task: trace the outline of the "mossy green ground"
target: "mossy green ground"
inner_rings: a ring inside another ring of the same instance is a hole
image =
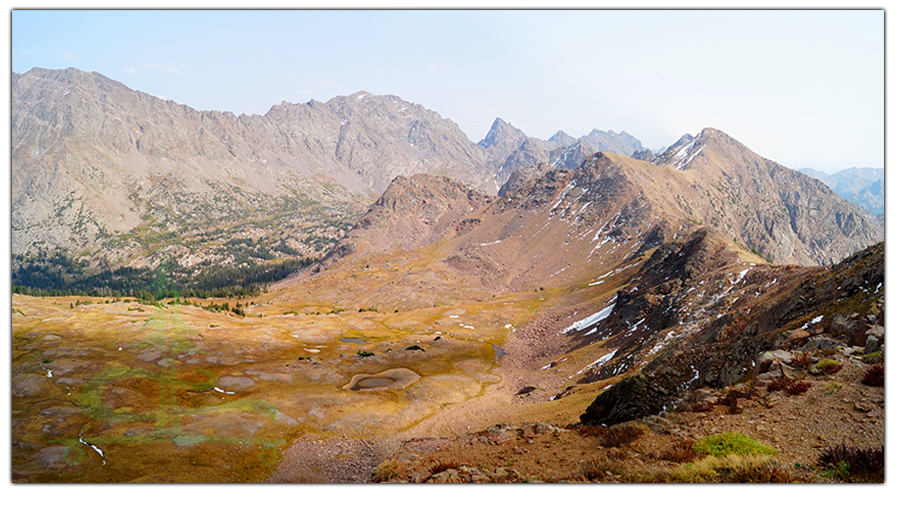
[[[153,307],[125,301],[74,306],[77,297],[41,298],[15,295],[13,327],[13,388],[12,421],[14,479],[51,482],[239,482],[264,480],[293,439],[310,432],[361,437],[385,436],[409,428],[446,406],[482,394],[486,385],[497,383],[494,345],[501,345],[508,331],[502,326],[522,320],[535,305],[529,301],[508,299],[398,312],[347,311],[322,315],[309,314],[310,305],[292,306],[299,313],[286,315],[274,305],[256,305],[246,317],[181,305]],[[419,374],[422,379],[405,389],[361,392],[340,389],[357,373],[378,373],[401,366]],[[364,346],[341,341],[341,337],[359,338]],[[374,353],[366,358],[355,355],[359,349]]]
[[[770,446],[752,439],[743,434],[733,433],[723,433],[709,436],[697,442],[693,448],[696,452],[719,457],[723,457],[734,454],[739,455],[777,455],[779,452]]]

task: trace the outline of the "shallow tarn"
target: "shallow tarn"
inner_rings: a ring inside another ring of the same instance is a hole
[[[418,374],[406,368],[397,368],[384,371],[377,374],[356,374],[352,377],[350,382],[341,388],[346,390],[355,391],[392,389],[402,389],[411,385],[421,378]]]

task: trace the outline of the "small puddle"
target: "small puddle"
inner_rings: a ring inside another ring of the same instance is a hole
[[[506,354],[504,350],[496,345],[493,345],[494,353],[494,361],[497,361],[501,356],[505,356]]]
[[[374,388],[391,385],[397,381],[393,378],[372,376],[357,381],[356,387],[359,389],[363,389]]]
[[[366,345],[367,342],[365,340],[358,338],[340,337],[340,341],[344,343],[352,343],[358,345]]]
[[[390,369],[377,374],[358,374],[354,375],[349,383],[342,388],[351,391],[385,389],[401,389],[407,387],[420,379],[419,375],[411,370],[404,368],[399,368],[395,369]]]

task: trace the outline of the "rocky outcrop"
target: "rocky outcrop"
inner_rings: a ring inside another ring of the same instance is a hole
[[[383,194],[357,223],[344,239],[337,243],[318,266],[318,270],[329,268],[342,258],[357,252],[369,253],[396,250],[408,251],[434,242],[461,229],[472,228],[465,226],[465,218],[475,211],[481,209],[492,201],[492,197],[476,191],[457,181],[444,177],[421,174],[410,177],[397,177]]]
[[[809,337],[793,333],[799,329],[804,330],[817,323],[833,323],[837,335],[854,313],[867,337],[871,335],[871,350],[883,349],[883,336],[879,338],[879,321],[883,321],[884,243],[860,252],[829,268],[813,268],[797,273],[784,272],[777,277],[783,285],[777,293],[745,304],[725,313],[679,343],[665,350],[638,373],[620,381],[599,395],[581,417],[581,422],[612,424],[666,411],[691,391],[702,386],[724,387],[733,385],[754,370],[754,362],[759,362],[762,373],[782,369],[787,360],[774,349],[795,349],[812,354],[851,347],[851,339],[826,336]],[[836,313],[828,317],[829,310],[842,310]],[[772,356],[764,356],[765,351],[772,351]]]

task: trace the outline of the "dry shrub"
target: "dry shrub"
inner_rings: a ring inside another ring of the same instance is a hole
[[[811,357],[809,352],[804,351],[798,353],[793,356],[789,364],[797,368],[806,368],[812,364]]]
[[[603,433],[600,438],[601,445],[608,448],[624,445],[630,443],[638,438],[643,434],[643,430],[638,427],[631,425],[619,425],[610,428]]]
[[[783,469],[774,457],[762,455],[737,455],[733,454],[723,457],[708,456],[694,463],[683,464],[675,469],[668,478],[667,482],[680,483],[787,483],[797,481],[790,473]]]
[[[769,382],[766,387],[768,391],[772,392],[777,391],[781,391],[785,389],[791,385],[795,380],[791,378],[785,377],[780,377]]]
[[[793,396],[801,395],[807,392],[812,385],[812,382],[797,380],[787,388],[785,390],[786,393]]]
[[[672,462],[681,463],[690,462],[694,460],[698,457],[697,453],[693,449],[694,442],[690,440],[680,440],[668,448],[657,455],[658,459]]]
[[[577,428],[578,432],[584,437],[595,437],[599,436],[604,433],[607,429],[607,427],[602,425],[579,425]]]
[[[570,481],[583,482],[610,482],[633,483],[661,483],[665,481],[669,473],[668,469],[655,466],[625,464],[618,455],[608,455],[607,452],[613,453],[616,449],[604,451],[596,458],[580,462],[577,470],[569,477],[564,478]]]
[[[596,482],[602,480],[608,476],[607,471],[612,475],[612,471],[618,468],[605,459],[594,459],[580,462],[577,477],[589,482]]]
[[[884,386],[884,365],[875,365],[867,370],[862,380],[863,385],[880,387]]]
[[[860,448],[839,444],[826,449],[820,456],[817,464],[826,468],[833,468],[833,474],[846,481],[855,482],[884,482],[884,448]]]
[[[767,390],[772,391],[783,391],[793,396],[804,394],[811,386],[812,383],[795,378],[781,377],[768,383]]]
[[[430,467],[430,472],[432,475],[440,473],[446,471],[450,469],[456,469],[459,467],[459,463],[449,461],[440,461]]]
[[[695,413],[704,412],[710,412],[713,408],[713,403],[707,400],[705,401],[699,402],[692,404],[690,410]]]
[[[399,461],[395,459],[390,459],[383,462],[373,469],[370,479],[371,482],[378,483],[387,482],[397,477],[400,467]]]

